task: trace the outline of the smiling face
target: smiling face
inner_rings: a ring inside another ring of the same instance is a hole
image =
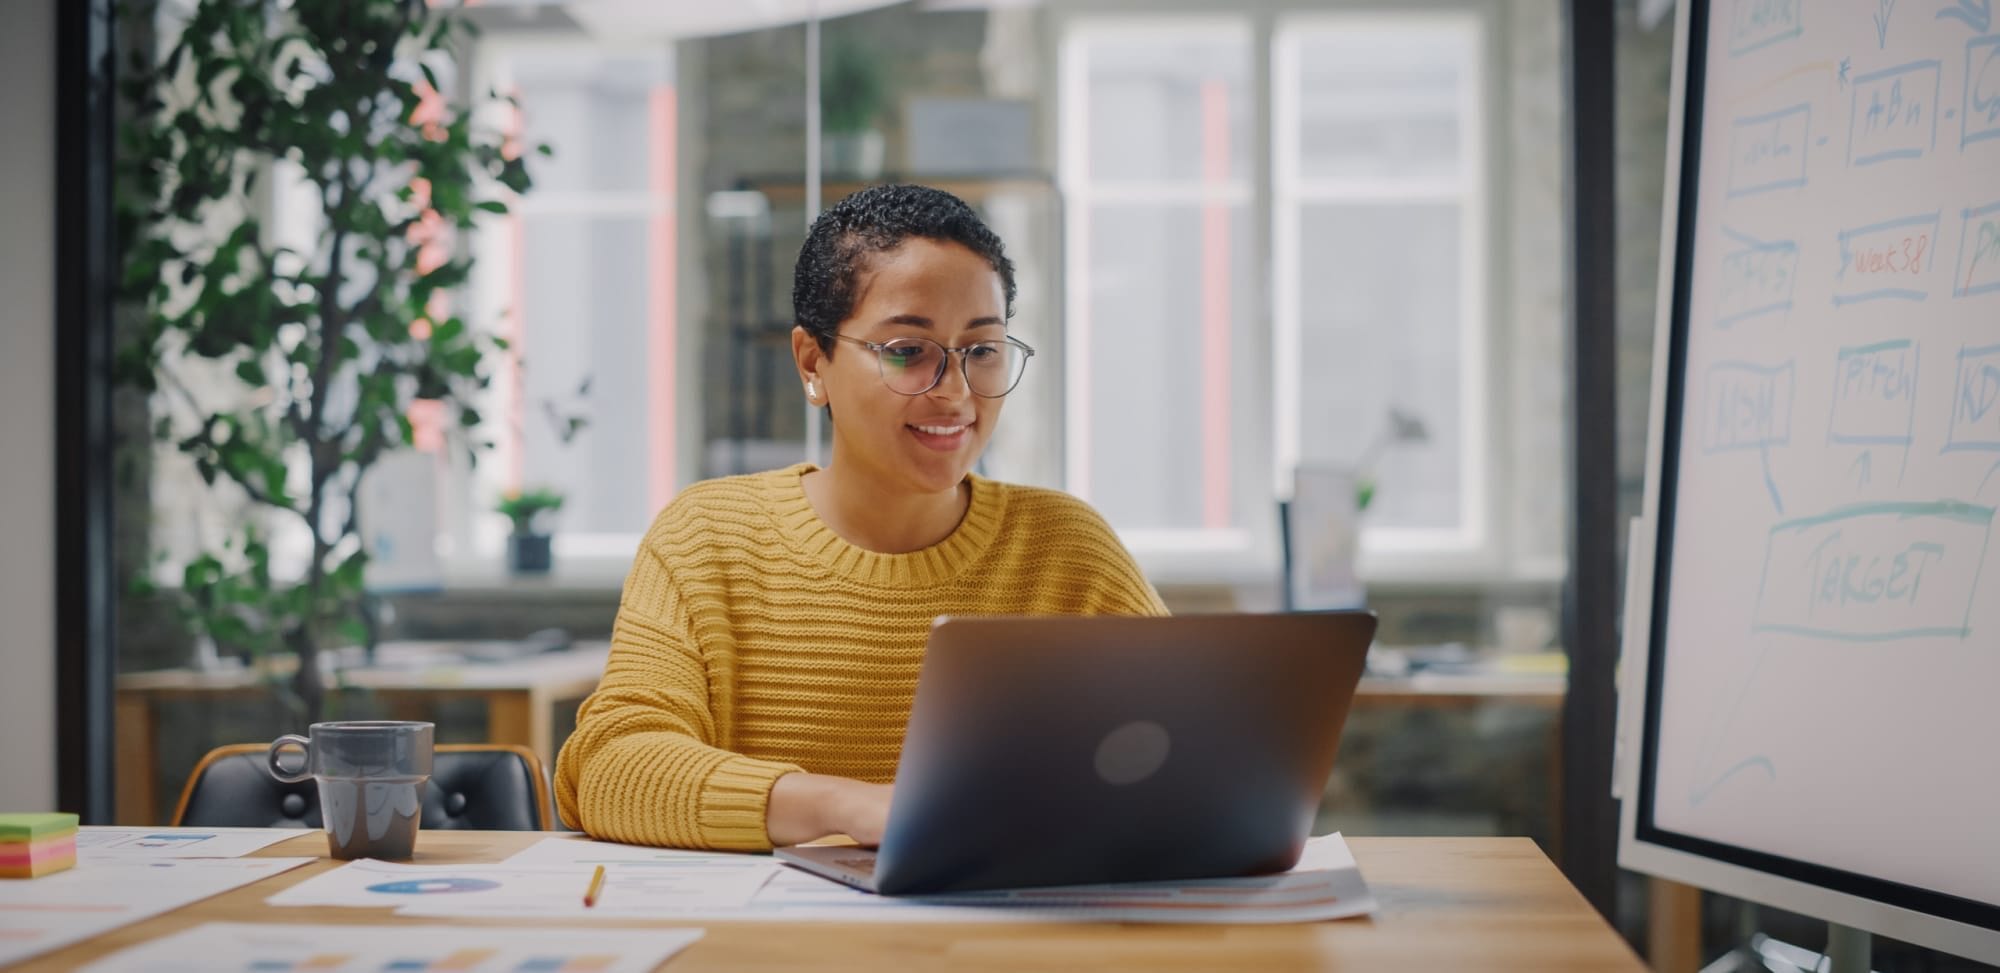
[[[913,494],[935,494],[953,490],[972,468],[988,443],[1005,399],[977,396],[968,388],[958,356],[949,356],[944,376],[931,390],[914,396],[900,393],[886,385],[877,352],[847,340],[824,352],[802,331],[794,343],[802,371],[815,383],[820,403],[833,407],[833,460],[885,487]],[[888,250],[870,255],[859,279],[852,312],[838,327],[842,337],[881,344],[899,338],[927,338],[950,349],[1005,338],[1005,301],[1000,277],[987,260],[960,244],[913,237]]]

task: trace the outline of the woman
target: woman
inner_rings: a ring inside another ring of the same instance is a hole
[[[815,220],[795,270],[793,351],[808,402],[827,408],[834,429],[830,462],[698,483],[666,506],[645,537],[626,583],[604,678],[584,705],[556,766],[557,807],[564,821],[600,839],[674,847],[761,850],[842,833],[871,846],[879,841],[929,628],[940,614],[1165,613],[1160,601],[1103,519],[1073,496],[969,475],[1033,351],[1006,333],[1015,291],[1012,266],[998,240],[961,199],[917,186],[883,186],[852,194]]]

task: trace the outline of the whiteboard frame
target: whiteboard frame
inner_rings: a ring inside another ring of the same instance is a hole
[[[1699,172],[1699,160],[1682,157],[1689,126],[1699,136],[1700,106],[1690,119],[1687,98],[1695,8],[1701,8],[1705,26],[1712,0],[1679,0],[1676,12],[1654,351],[1643,514],[1630,533],[1623,643],[1619,671],[1619,710],[1614,755],[1613,796],[1621,798],[1619,864],[1625,868],[1985,962],[2000,964],[2000,905],[1973,904],[1982,924],[1954,920],[1912,906],[1911,899],[1951,899],[1942,894],[1655,828],[1644,802],[1652,790],[1645,776],[1652,764],[1658,700],[1654,698],[1654,607],[1659,545],[1671,543],[1671,524],[1661,522],[1660,507],[1666,469],[1667,417],[1672,383],[1682,379],[1687,319],[1684,294],[1687,282],[1678,278],[1684,166]]]

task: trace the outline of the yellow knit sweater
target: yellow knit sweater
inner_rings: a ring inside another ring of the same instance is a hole
[[[1069,494],[974,478],[966,517],[949,537],[924,551],[892,555],[866,551],[842,540],[814,513],[802,489],[803,464],[783,470],[704,482],[687,489],[658,516],[641,545],[624,589],[604,678],[579,711],[576,729],[560,752],[555,777],[558,811],[565,822],[601,839],[672,847],[765,850],[767,797],[778,776],[800,770],[884,783],[893,780],[931,623],[943,614],[1165,614],[1162,603],[1102,517]]]

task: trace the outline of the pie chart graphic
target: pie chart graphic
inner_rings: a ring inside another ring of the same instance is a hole
[[[461,877],[442,877],[434,878],[396,881],[367,886],[369,892],[397,895],[417,895],[476,892],[499,888],[501,883],[484,879]]]

